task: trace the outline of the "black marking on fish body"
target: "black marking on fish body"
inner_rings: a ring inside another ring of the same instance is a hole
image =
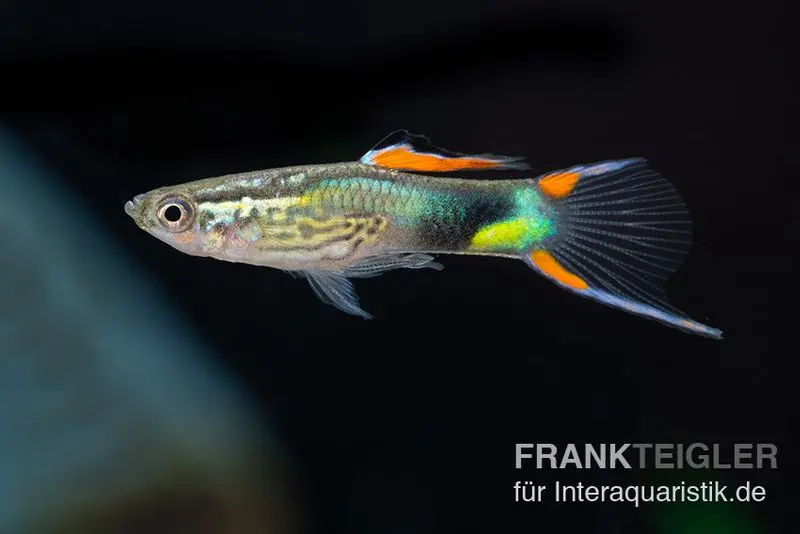
[[[310,239],[319,232],[309,224],[299,223],[298,228],[300,235],[303,239]]]
[[[495,193],[497,194],[469,196],[463,195],[461,199],[464,216],[460,218],[443,218],[439,216],[424,217],[417,223],[416,236],[420,243],[441,250],[459,251],[468,247],[474,235],[482,228],[487,225],[512,216],[515,209],[514,201],[510,194]]]
[[[283,246],[279,247],[279,250],[288,252],[301,251],[312,252],[340,242],[344,242],[352,240],[357,234],[356,232],[352,231],[347,234],[324,240],[318,243],[311,245],[297,245]],[[289,234],[289,239],[295,239],[294,235]]]
[[[207,228],[211,226],[215,221],[216,217],[216,213],[212,211],[200,210],[200,213],[198,215],[198,223],[201,228]]]

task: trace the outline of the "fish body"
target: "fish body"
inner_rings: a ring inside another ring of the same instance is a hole
[[[358,163],[333,164],[291,167],[226,176],[198,181],[153,192],[151,198],[161,196],[183,198],[195,215],[190,227],[179,237],[169,229],[164,232],[165,241],[186,253],[289,270],[319,269],[336,271],[345,269],[367,257],[402,252],[515,254],[525,242],[519,239],[488,239],[480,231],[508,220],[518,220],[533,239],[542,240],[554,232],[554,212],[536,190],[533,180],[468,180],[415,175]]]
[[[718,338],[722,332],[692,320],[669,304],[663,294],[663,282],[680,264],[691,243],[691,222],[680,198],[669,183],[638,158],[581,165],[535,177],[524,176],[527,165],[518,158],[486,154],[470,156],[436,148],[423,137],[398,130],[355,162],[295,166],[222,176],[155,189],[126,203],[125,210],[143,229],[184,253],[280,269],[307,278],[320,299],[352,314],[370,318],[360,306],[350,280],[404,268],[441,268],[434,255],[447,254],[487,255],[521,259],[560,286],[584,296],[693,333]],[[512,169],[522,176],[501,180],[478,180],[418,174],[475,169]]]

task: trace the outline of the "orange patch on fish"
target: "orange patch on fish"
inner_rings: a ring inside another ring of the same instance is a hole
[[[532,253],[530,257],[535,266],[547,276],[568,287],[578,290],[584,290],[588,289],[588,284],[580,277],[566,270],[549,252],[538,250]]]
[[[187,232],[176,233],[172,236],[174,240],[180,243],[187,243],[192,242],[195,238],[195,233],[191,231]]]
[[[415,152],[407,146],[394,147],[374,154],[371,164],[389,168],[420,171],[451,171],[467,169],[479,169],[502,168],[506,166],[508,162],[485,158],[465,156],[452,158],[429,154]]]
[[[567,196],[572,192],[580,177],[579,173],[575,172],[563,172],[549,175],[543,178],[539,181],[539,188],[548,196],[554,198],[561,198]]]

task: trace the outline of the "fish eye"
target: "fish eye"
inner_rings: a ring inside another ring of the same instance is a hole
[[[191,224],[193,220],[194,210],[191,203],[186,199],[179,197],[168,197],[161,201],[160,206],[157,212],[157,217],[162,226],[168,230],[174,232],[180,232],[186,230]]]

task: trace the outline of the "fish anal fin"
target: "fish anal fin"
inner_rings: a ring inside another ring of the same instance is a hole
[[[446,172],[462,170],[485,170],[524,169],[530,168],[522,158],[488,154],[469,155],[450,151],[432,145],[427,137],[420,135],[412,134],[405,130],[398,130],[390,134],[360,158],[360,163],[399,170],[434,172]]]
[[[387,254],[368,257],[352,265],[344,271],[345,275],[351,277],[366,278],[379,276],[385,272],[405,268],[412,269],[431,268],[437,270],[442,270],[443,266],[435,260],[433,256],[427,254],[417,253],[398,253],[394,254]]]

